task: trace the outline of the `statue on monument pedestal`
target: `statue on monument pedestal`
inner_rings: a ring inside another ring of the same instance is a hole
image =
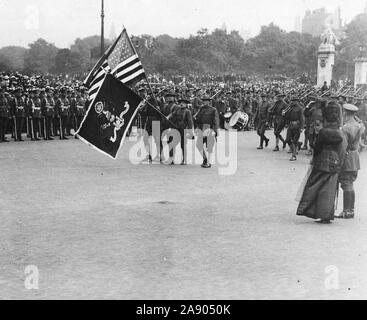
[[[334,46],[339,44],[339,42],[335,34],[332,30],[330,26],[329,25],[321,36],[322,42],[321,46],[322,45],[330,45]]]

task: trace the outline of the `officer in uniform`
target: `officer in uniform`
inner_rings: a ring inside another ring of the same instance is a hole
[[[15,91],[15,97],[13,98],[11,102],[12,112],[14,133],[14,137],[15,141],[24,141],[22,138],[22,133],[25,121],[26,115],[26,103],[23,95],[22,94],[22,90],[19,86]]]
[[[356,120],[355,116],[358,111],[358,107],[350,104],[343,104],[344,112],[344,119],[345,123],[342,129],[347,141],[346,153],[342,170],[339,177],[340,184],[343,191],[343,212],[336,216],[338,218],[350,219],[354,218],[355,200],[355,193],[353,185],[357,178],[360,167],[359,150],[358,152],[360,140],[364,130],[364,125]]]
[[[280,152],[279,145],[279,141],[282,141],[284,150],[286,147],[286,143],[284,139],[281,134],[281,133],[285,127],[286,123],[284,118],[282,114],[285,108],[287,108],[287,105],[284,100],[285,96],[284,94],[280,94],[277,96],[277,100],[272,108],[271,107],[270,113],[273,117],[274,129],[274,134],[276,138],[276,146],[274,150],[272,151],[276,152]]]
[[[269,118],[270,114],[269,113],[270,105],[267,100],[266,98],[266,94],[262,94],[261,96],[262,98],[257,109],[255,116],[255,122],[257,125],[257,133],[260,138],[260,145],[257,149],[262,151],[264,142],[265,142],[265,146],[267,147],[269,143],[269,139],[265,136],[266,129],[269,123]]]
[[[297,149],[299,145],[299,139],[304,126],[304,119],[303,110],[298,98],[295,95],[291,100],[290,109],[285,113],[285,118],[288,123],[288,127],[286,141],[291,149],[292,156],[289,161],[297,161]]]
[[[5,136],[7,127],[8,127],[8,123],[10,116],[10,111],[9,102],[5,95],[5,89],[2,87],[0,87],[0,143],[3,142],[9,142],[6,138]]]
[[[196,122],[198,126],[199,131],[197,131],[198,134],[197,147],[203,157],[203,161],[202,168],[211,168],[211,157],[218,132],[219,124],[219,117],[218,113],[216,109],[210,105],[211,101],[211,97],[202,97],[203,105],[199,111],[195,116]],[[207,154],[205,151],[205,146],[207,150]]]
[[[60,139],[61,140],[69,140],[66,136],[67,132],[67,124],[69,116],[70,110],[70,103],[66,95],[66,88],[64,87],[65,88],[61,88],[61,94],[59,98],[57,99],[56,104],[56,108],[57,116],[59,121]]]
[[[47,87],[45,92],[41,91],[41,104],[42,112],[44,120],[44,140],[53,140],[53,138],[51,138],[52,134],[53,119],[54,119],[55,112],[54,107],[55,109],[55,102],[52,95],[53,91],[51,87]]]
[[[184,98],[178,100],[179,107],[175,109],[171,115],[170,119],[175,125],[177,129],[180,134],[181,148],[183,157],[181,165],[187,164],[186,145],[187,139],[194,137],[193,132],[194,127],[193,122],[192,112],[188,108],[188,104],[190,104],[190,101]],[[175,152],[173,152],[172,163],[170,164],[174,164]],[[174,145],[172,150],[174,151],[177,145]],[[189,133],[186,131],[188,130],[192,131]]]

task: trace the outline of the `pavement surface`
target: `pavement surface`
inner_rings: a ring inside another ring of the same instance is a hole
[[[355,220],[337,221],[330,225],[320,225],[309,219],[296,216],[296,193],[307,170],[310,159],[302,151],[297,162],[291,163],[286,151],[272,153],[274,140],[271,132],[266,133],[272,137],[270,147],[262,151],[256,150],[258,140],[254,131],[238,134],[237,172],[233,175],[220,175],[217,165],[207,171],[198,165],[179,166],[151,165],[135,165],[128,159],[135,145],[135,141],[127,141],[120,153],[119,159],[114,161],[99,153],[78,140],[29,142],[0,144],[0,298],[5,299],[342,299],[367,299],[367,169],[361,171],[356,186],[357,193],[356,216]],[[29,290],[29,280],[39,274],[38,289]],[[361,158],[363,168],[367,168],[367,153],[362,153]]]

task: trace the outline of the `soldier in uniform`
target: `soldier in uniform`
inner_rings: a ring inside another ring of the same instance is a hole
[[[5,91],[3,87],[0,87],[0,143],[3,142],[9,142],[6,138],[5,136],[7,127],[8,127],[8,123],[10,116],[10,111],[9,102],[4,93]]]
[[[152,142],[154,142],[156,146],[157,154],[156,160],[162,161],[161,157],[161,153],[163,149],[161,138],[161,128],[156,131],[152,129],[155,124],[161,126],[162,121],[162,117],[160,113],[160,106],[155,104],[154,98],[153,96],[147,99],[148,103],[145,104],[140,111],[141,117],[145,121],[142,125],[145,131],[144,133],[143,140],[147,153],[147,157],[142,161],[148,161],[151,163],[153,162],[152,151],[151,145],[148,138],[152,137]],[[150,105],[156,105],[154,108]],[[153,133],[157,135],[156,137]]]
[[[270,113],[273,117],[274,127],[274,134],[276,138],[276,146],[274,150],[272,151],[276,152],[280,152],[279,146],[279,142],[282,141],[284,150],[286,147],[286,142],[282,136],[281,133],[285,127],[286,123],[284,118],[282,114],[285,108],[287,108],[287,105],[284,100],[285,96],[284,94],[280,94],[277,96],[277,100],[272,108],[271,107]]]
[[[182,154],[183,158],[182,159],[181,165],[187,164],[186,146],[186,142],[188,138],[193,138],[193,129],[194,129],[192,113],[188,108],[189,100],[183,98],[178,100],[179,107],[175,109],[171,115],[170,120],[175,124],[177,129],[180,134],[180,138]],[[175,152],[173,152],[172,163],[170,164],[174,164]],[[174,151],[177,145],[174,145],[172,150]],[[192,133],[188,134],[187,130],[190,130]]]
[[[269,143],[269,139],[265,136],[266,129],[269,123],[269,113],[270,105],[267,100],[266,98],[266,94],[262,94],[261,96],[262,98],[257,109],[255,116],[255,122],[257,126],[257,133],[260,138],[260,144],[258,148],[256,149],[261,150],[264,148],[263,145],[265,141],[265,146],[267,147]]]
[[[356,115],[362,122],[363,123],[365,128],[367,128],[367,108],[366,99],[361,97],[356,105],[358,108],[359,109]],[[367,143],[367,130],[365,130],[362,136],[362,141],[361,141],[365,146]]]
[[[82,93],[83,93],[81,88],[81,92],[77,93],[76,95],[75,104],[73,112],[74,116],[74,131],[77,132],[84,118],[86,110],[86,99],[83,97]],[[77,135],[75,135],[75,138],[78,139]]]
[[[177,107],[176,100],[176,94],[172,92],[169,93],[165,95],[165,102],[161,108],[161,111],[165,118],[166,119],[162,119],[161,128],[162,132],[164,132],[169,129],[172,128],[172,123],[168,120],[170,116]],[[169,137],[167,142],[170,146],[171,145],[173,140],[173,136]],[[173,151],[171,148],[169,156],[172,160],[173,155]],[[160,153],[162,156],[163,148],[163,144],[161,144],[161,148]]]
[[[226,104],[223,98],[223,97],[222,93],[220,93],[217,98],[217,99],[213,101],[213,106],[217,109],[219,116],[220,123],[220,127],[221,129],[225,129],[225,119],[224,115],[226,112]]]
[[[302,148],[302,150],[308,150],[308,148],[309,144],[311,149],[311,144],[310,140],[312,123],[312,113],[315,108],[316,104],[317,97],[313,95],[309,97],[309,101],[308,103],[304,109],[303,114],[304,112],[305,126],[305,131],[304,133],[305,137],[304,144]]]
[[[53,92],[51,87],[47,87],[46,90],[46,94],[43,92],[41,92],[41,104],[42,112],[44,120],[44,140],[53,140],[53,138],[51,138],[52,134],[52,129],[53,121],[55,113],[54,106],[55,108],[55,102],[52,94]]]
[[[22,138],[22,133],[25,121],[26,115],[26,103],[23,95],[22,94],[22,90],[19,86],[15,91],[15,96],[11,101],[12,113],[14,133],[14,137],[15,141],[24,141]]]
[[[286,114],[285,113],[285,118],[289,124],[288,125],[287,135],[286,140],[291,149],[292,156],[289,161],[297,161],[297,151],[299,144],[299,139],[302,131],[304,127],[304,119],[303,110],[298,98],[294,96],[291,100],[290,108]]]
[[[348,104],[343,104],[344,112],[344,119],[345,123],[342,129],[347,141],[346,153],[343,166],[339,178],[340,184],[343,191],[343,211],[335,217],[339,218],[350,219],[354,218],[355,202],[355,198],[354,183],[358,176],[358,171],[360,170],[359,147],[360,140],[364,130],[365,129],[362,123],[357,121],[355,117],[358,107]]]
[[[69,116],[70,110],[70,103],[66,95],[66,88],[62,88],[60,97],[57,99],[56,104],[56,108],[57,116],[59,121],[60,139],[61,140],[69,140],[66,136],[67,132],[66,133],[67,128],[67,124]]]
[[[195,116],[199,131],[197,131],[198,133],[197,147],[203,157],[203,161],[202,168],[211,168],[211,155],[213,151],[219,126],[219,116],[217,110],[210,105],[211,101],[211,97],[202,97],[203,105],[199,111]],[[207,154],[205,151],[205,146],[207,150]]]
[[[28,100],[28,107],[31,126],[31,140],[34,141],[40,141],[39,137],[41,136],[41,121],[42,117],[41,104],[41,100],[39,97],[39,89],[35,88],[32,91],[31,96]]]

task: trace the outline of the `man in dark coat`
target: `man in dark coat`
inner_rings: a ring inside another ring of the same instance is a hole
[[[338,215],[337,218],[342,218],[349,219],[354,218],[355,200],[354,182],[356,181],[360,168],[359,149],[359,145],[364,129],[364,125],[360,122],[356,121],[355,115],[358,110],[356,106],[348,104],[344,104],[343,107],[345,111],[344,115],[345,119],[345,124],[342,129],[347,141],[347,145],[343,167],[339,179],[343,193],[343,212]]]

